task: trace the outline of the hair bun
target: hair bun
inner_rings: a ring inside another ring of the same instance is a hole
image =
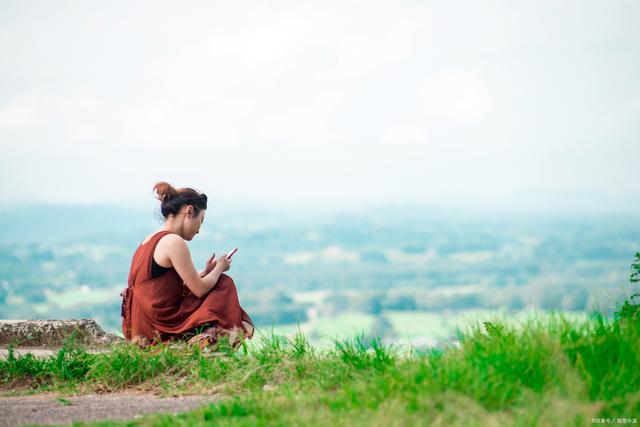
[[[153,188],[156,192],[158,196],[157,197],[160,201],[165,202],[169,200],[178,195],[178,192],[172,185],[165,181],[162,181],[155,184]]]

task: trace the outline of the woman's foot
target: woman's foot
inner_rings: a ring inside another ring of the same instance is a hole
[[[245,336],[250,339],[252,338],[254,333],[254,329],[253,325],[248,322],[244,321],[242,321],[243,326],[245,331]]]
[[[146,337],[137,335],[132,338],[132,343],[136,344],[139,348],[143,349],[148,347],[152,344],[150,340]]]
[[[218,326],[212,326],[188,340],[188,344],[195,344],[199,345],[200,349],[203,350],[208,347],[214,347],[224,336],[228,337],[229,345],[235,350],[241,344],[244,333],[242,329],[237,327],[230,329],[225,329]]]

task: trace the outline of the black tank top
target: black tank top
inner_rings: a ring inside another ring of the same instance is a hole
[[[152,256],[152,260],[151,273],[152,278],[155,278],[160,276],[173,268],[173,267],[166,268],[159,265]]]

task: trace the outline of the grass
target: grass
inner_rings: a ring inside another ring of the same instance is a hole
[[[633,303],[640,291],[624,302],[612,320],[596,312],[587,317],[554,313],[541,316],[479,318],[456,330],[460,346],[401,353],[397,347],[383,345],[378,337],[368,341],[361,335],[336,341],[328,351],[317,351],[300,331],[292,338],[272,333],[259,337],[259,343],[243,344],[240,351],[234,351],[224,341],[210,354],[180,342],[141,349],[130,343],[115,345],[109,353],[90,354],[70,337],[56,355],[41,359],[29,353],[17,358],[10,347],[7,360],[0,360],[0,385],[7,390],[80,392],[113,391],[134,387],[159,390],[165,394],[222,393],[225,397],[218,402],[182,414],[152,414],[127,422],[100,421],[91,425],[144,425],[163,426],[208,424],[238,426],[273,425],[377,425],[381,426],[430,425],[500,425],[520,426],[543,425],[591,425],[595,423],[637,423],[640,413],[640,305]],[[636,253],[631,283],[640,283],[640,253]],[[72,402],[61,397],[59,402],[66,406]]]
[[[104,392],[133,388],[154,390],[166,395],[220,392],[225,397],[219,402],[179,415],[153,414],[126,423],[106,422],[95,425],[187,425],[213,423],[224,425],[538,425],[592,425],[592,418],[640,418],[640,313],[636,310],[622,318],[610,319],[596,313],[583,319],[556,314],[550,316],[522,318],[519,324],[498,318],[473,323],[459,335],[460,348],[433,348],[402,355],[397,347],[381,345],[379,338],[366,342],[362,335],[335,341],[331,350],[317,351],[300,332],[290,339],[273,333],[261,337],[256,345],[242,347],[234,352],[223,342],[215,353],[205,353],[181,343],[140,349],[129,343],[113,346],[111,353],[90,354],[70,338],[55,356],[38,359],[29,354],[16,357],[11,349],[8,358],[0,361],[0,384],[4,390],[29,392],[56,391],[64,393]]]
[[[65,406],[69,406],[72,405],[72,402],[69,400],[63,397],[58,397],[55,399]]]

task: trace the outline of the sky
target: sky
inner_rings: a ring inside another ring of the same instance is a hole
[[[410,204],[468,209],[574,210],[585,212],[614,211],[640,212],[640,25],[639,1],[447,1],[199,2],[127,1],[43,2],[3,0],[0,13],[0,203],[45,202],[86,204],[107,202],[137,204],[153,200],[152,186],[160,180],[206,192],[211,204],[306,205]]]

